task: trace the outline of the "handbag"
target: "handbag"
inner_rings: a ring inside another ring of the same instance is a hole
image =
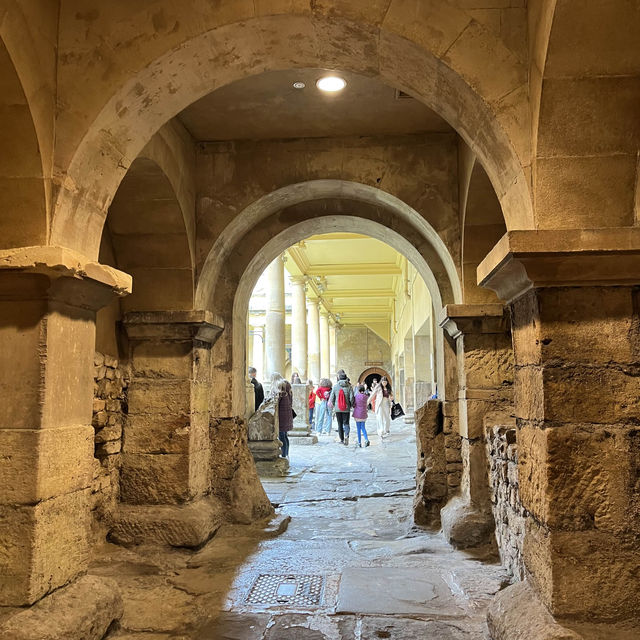
[[[292,414],[294,420],[297,416],[297,414],[293,408],[292,409]]]
[[[394,420],[404,415],[405,415],[405,413],[400,403],[396,403],[394,402],[391,407],[391,419]]]

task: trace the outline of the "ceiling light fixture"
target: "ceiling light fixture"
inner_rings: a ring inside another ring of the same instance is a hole
[[[303,89],[306,87],[305,83],[301,81],[297,81],[293,83],[293,87],[298,90]]]
[[[333,93],[340,91],[346,87],[346,81],[342,78],[338,76],[326,76],[319,79],[316,83],[316,85],[321,91]]]

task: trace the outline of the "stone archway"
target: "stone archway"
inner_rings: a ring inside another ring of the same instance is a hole
[[[527,111],[526,69],[501,41],[471,19],[470,15],[443,2],[424,2],[414,15],[404,15],[405,6],[391,7],[382,15],[366,6],[362,12],[348,11],[348,18],[333,8],[330,17],[318,9],[304,15],[283,14],[279,8],[261,5],[260,16],[236,15],[231,9],[214,25],[197,25],[194,36],[169,51],[145,51],[145,66],[125,77],[98,113],[94,111],[89,129],[79,134],[60,155],[66,159],[60,170],[60,188],[51,229],[51,243],[68,246],[91,256],[96,256],[106,209],[126,169],[155,131],[189,104],[226,83],[268,70],[300,67],[339,68],[373,77],[410,93],[445,118],[462,136],[484,164],[500,198],[509,228],[530,228],[534,225],[528,180],[523,167],[528,166],[528,127],[508,114]],[[477,66],[477,38],[484,43],[482,49],[492,52],[490,65]],[[476,34],[472,37],[463,37],[468,30]]]
[[[365,382],[366,378],[375,374],[381,377],[384,376],[391,382],[392,378],[388,372],[383,369],[379,367],[374,366],[366,369],[359,375],[358,380],[358,384],[361,384]]]
[[[218,371],[222,392],[214,399],[215,409],[221,415],[244,415],[245,395],[241,369],[229,363],[244,362],[245,331],[234,330],[234,326],[244,326],[250,296],[259,275],[273,259],[290,246],[310,235],[332,231],[362,231],[364,226],[367,234],[392,246],[413,263],[429,290],[436,314],[445,304],[461,302],[461,289],[455,265],[444,243],[426,220],[410,207],[389,194],[365,185],[334,180],[324,180],[295,184],[276,191],[255,202],[229,224],[209,252],[200,276],[196,292],[196,308],[214,308],[224,321],[225,329],[215,346],[214,360],[220,363]],[[438,378],[444,386],[444,358],[440,332],[437,346]],[[227,384],[230,368],[232,372],[232,385]]]

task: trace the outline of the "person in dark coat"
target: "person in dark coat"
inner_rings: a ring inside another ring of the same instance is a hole
[[[260,406],[264,400],[264,392],[262,384],[258,381],[256,377],[257,371],[254,367],[249,367],[248,371],[251,384],[254,386],[255,406],[254,411],[257,411]]]
[[[293,429],[293,393],[291,384],[278,373],[273,373],[271,379],[271,389],[270,393],[272,397],[278,397],[279,440],[282,444],[282,458],[288,458],[289,454],[289,443],[288,432]]]

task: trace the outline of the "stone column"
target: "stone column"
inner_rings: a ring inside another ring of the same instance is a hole
[[[320,378],[320,336],[318,300],[313,299],[309,299],[307,303],[308,305],[308,375],[316,385]]]
[[[308,376],[307,371],[307,362],[308,358],[307,347],[307,322],[306,299],[306,285],[303,277],[292,277],[291,280],[293,290],[292,303],[292,371],[299,373],[301,379],[305,382]]]
[[[331,317],[329,320],[329,334],[330,354],[329,358],[330,362],[330,378],[334,380],[337,370],[337,328],[335,320]],[[313,382],[317,384],[317,380]]]
[[[252,336],[253,344],[252,355],[253,353],[253,360],[248,365],[255,367],[257,371],[257,376],[260,381],[264,381],[265,370],[264,365],[264,327],[254,327]]]
[[[429,400],[432,394],[432,385],[433,375],[431,367],[431,340],[429,335],[415,335],[414,340],[415,376],[415,399],[416,409],[424,404]]]
[[[476,546],[490,541],[495,527],[491,506],[488,479],[488,465],[484,432],[484,419],[490,414],[502,414],[509,418],[513,411],[513,355],[508,315],[502,304],[448,305],[442,311],[440,324],[455,342],[458,377],[458,414],[462,461],[461,495],[453,499],[443,508],[441,516],[444,536],[455,546],[461,548]]]
[[[209,435],[210,353],[211,347],[222,330],[221,322],[215,320],[212,313],[207,311],[128,312],[124,320],[129,340],[129,357],[131,368],[128,402],[128,415],[123,433],[123,447],[121,475],[121,507],[113,526],[112,537],[122,543],[162,542],[177,546],[195,547],[208,539],[220,524],[220,514],[208,496],[211,488]]]
[[[0,502],[0,606],[20,607],[32,604],[50,592],[70,582],[87,570],[89,558],[91,484],[94,459],[94,436],[92,413],[96,310],[108,304],[115,295],[123,295],[131,290],[131,278],[117,270],[88,261],[79,254],[59,247],[30,247],[0,251]]]
[[[322,377],[330,377],[330,350],[328,313],[325,309],[321,309],[320,312],[319,324],[320,334],[320,373]]]
[[[277,372],[284,376],[285,372],[285,305],[284,282],[284,263],[281,255],[267,267],[266,292],[266,314],[265,337],[265,381],[269,379],[272,373]]]
[[[316,436],[310,434],[310,426],[308,412],[308,392],[306,384],[292,384],[293,394],[293,408],[296,413],[296,417],[294,420],[294,428],[289,432],[290,444],[315,444],[319,441]]]
[[[414,347],[414,338],[412,332],[411,337],[404,340],[404,365],[405,369],[404,390],[405,401],[404,412],[405,410],[404,422],[410,424],[414,422],[415,400],[415,370]]]
[[[638,492],[640,437],[640,382],[638,358],[640,351],[640,228],[624,229],[529,231],[509,231],[477,269],[481,285],[492,289],[511,306],[515,363],[515,405],[519,457],[518,462],[520,493],[524,508],[532,515],[526,521],[523,551],[528,579],[552,614],[594,621],[635,617],[640,607],[640,515]]]

